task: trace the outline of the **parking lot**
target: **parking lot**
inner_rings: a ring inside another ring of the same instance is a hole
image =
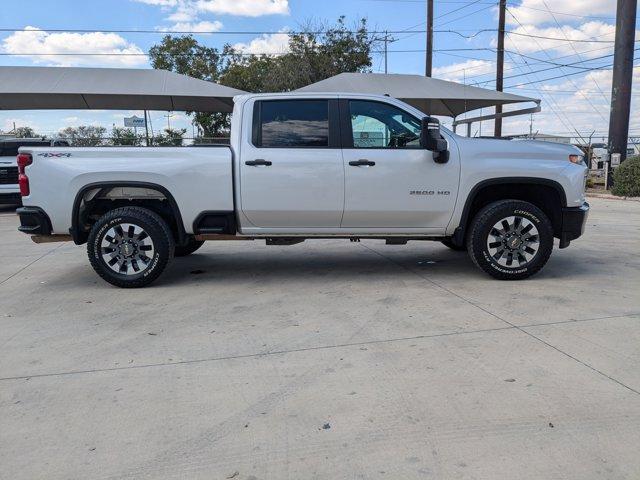
[[[411,242],[406,246],[389,246],[380,241],[310,241],[294,246],[265,246],[263,242],[210,242],[193,256],[175,260],[162,279],[147,289],[121,290],[104,283],[90,268],[85,249],[68,243],[36,244],[16,231],[18,220],[9,208],[0,211],[0,479],[182,478],[187,479],[509,479],[640,479],[640,202],[594,198],[586,234],[565,250],[555,250],[545,270],[529,281],[496,282],[475,268],[467,256],[432,242]]]

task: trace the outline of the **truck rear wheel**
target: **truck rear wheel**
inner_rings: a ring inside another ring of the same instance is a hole
[[[470,256],[475,264],[484,271],[495,278],[503,280],[515,280],[527,278],[538,272],[547,263],[553,248],[553,230],[550,220],[539,208],[528,202],[516,200],[503,200],[487,205],[474,217],[467,239],[467,248]]]
[[[90,262],[95,271],[106,281],[118,287],[127,288],[143,287],[154,281],[163,271],[173,256],[174,240],[167,224],[159,215],[148,209],[137,207],[124,207],[110,211],[98,219],[91,229],[88,240],[87,249]]]

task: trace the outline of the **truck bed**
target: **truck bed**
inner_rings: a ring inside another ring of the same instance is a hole
[[[32,154],[33,163],[27,167],[31,195],[23,197],[23,204],[28,207],[46,205],[54,234],[68,234],[71,226],[73,207],[79,195],[86,191],[86,185],[105,181],[134,187],[147,185],[160,187],[171,194],[179,208],[186,233],[193,233],[193,222],[202,211],[234,211],[232,164],[232,154],[229,147],[221,145],[208,147],[86,147],[22,147],[19,152]]]

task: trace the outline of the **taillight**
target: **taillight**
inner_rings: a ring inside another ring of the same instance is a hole
[[[17,156],[18,172],[19,173],[18,180],[20,191],[21,196],[28,196],[30,193],[29,180],[26,174],[25,168],[33,162],[32,156],[29,154],[24,154],[22,153]]]

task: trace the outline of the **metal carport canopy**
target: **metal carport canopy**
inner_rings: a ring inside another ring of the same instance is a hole
[[[62,67],[12,67],[2,66],[0,70],[0,110],[75,109],[111,109],[219,112],[231,112],[233,108],[233,97],[247,92],[163,70],[146,69],[92,68]]]
[[[426,114],[455,117],[462,113],[486,107],[524,102],[534,102],[539,104],[541,100],[522,96],[475,87],[448,81],[416,75],[398,74],[354,73],[342,73],[296,90],[300,92],[320,92],[324,93],[335,92],[385,94],[403,101],[419,109]]]

